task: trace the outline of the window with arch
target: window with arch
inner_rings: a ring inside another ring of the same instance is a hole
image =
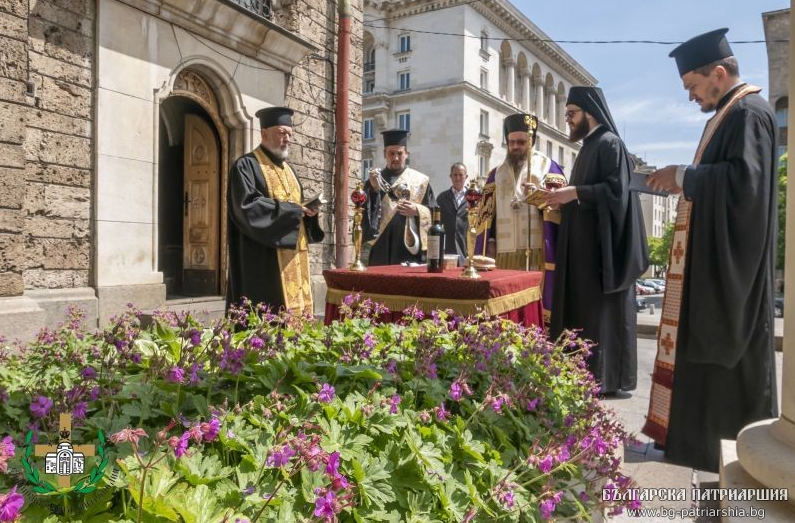
[[[365,53],[364,73],[374,71],[375,67],[375,48],[371,48],[370,50]]]
[[[489,37],[488,32],[485,28],[481,30],[480,37],[480,51],[484,52],[488,52],[488,41]]]

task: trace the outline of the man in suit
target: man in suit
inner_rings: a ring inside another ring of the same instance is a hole
[[[465,199],[465,186],[467,179],[467,169],[463,163],[457,162],[452,165],[450,170],[451,188],[440,193],[436,199],[437,205],[441,211],[442,222],[444,227],[447,240],[445,244],[445,254],[458,254],[458,266],[464,266],[468,255],[466,237],[468,226],[468,209]]]

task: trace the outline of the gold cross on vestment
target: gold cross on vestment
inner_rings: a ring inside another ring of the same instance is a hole
[[[72,418],[71,414],[63,413],[59,417],[59,445],[34,445],[34,455],[38,457],[44,457],[49,453],[57,453],[61,443],[68,443],[74,453],[81,453],[86,457],[95,456],[95,445],[85,445],[71,446]],[[70,475],[58,475],[58,488],[66,488],[70,486]]]
[[[666,333],[665,337],[660,343],[664,350],[666,355],[670,355],[671,350],[674,348],[674,344],[672,339],[670,333]]]
[[[681,241],[677,241],[676,247],[673,251],[674,258],[676,259],[677,266],[680,262],[681,257],[683,256],[685,251],[682,247]]]

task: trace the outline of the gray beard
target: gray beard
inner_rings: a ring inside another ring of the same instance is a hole
[[[287,147],[283,149],[272,149],[269,147],[265,146],[266,149],[274,156],[281,159],[282,160],[286,160],[289,155],[289,147]]]

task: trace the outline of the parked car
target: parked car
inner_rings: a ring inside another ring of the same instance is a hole
[[[660,285],[651,279],[639,279],[638,282],[642,285],[644,285],[653,289],[654,293],[659,293],[663,292],[665,288],[664,285]]]
[[[774,316],[778,318],[783,318],[784,308],[784,297],[782,293],[775,293],[774,298]]]
[[[664,292],[666,287],[666,280],[657,278],[653,278],[649,279],[646,279],[647,282],[651,282],[657,285],[657,287],[662,291],[660,292]]]
[[[636,284],[637,294],[642,295],[656,294],[656,290],[653,288],[641,283],[639,280]]]

